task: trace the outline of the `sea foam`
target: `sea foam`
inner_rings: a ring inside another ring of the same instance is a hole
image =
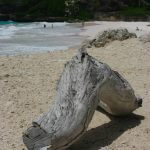
[[[78,45],[82,42],[82,38],[77,35],[81,32],[81,28],[76,28],[65,22],[56,22],[54,23],[44,22],[18,23],[10,21],[7,22],[0,22],[0,54],[10,54],[23,53],[27,52],[27,53],[31,52],[48,51],[63,50],[68,48],[72,46]],[[46,26],[44,29],[44,25]]]

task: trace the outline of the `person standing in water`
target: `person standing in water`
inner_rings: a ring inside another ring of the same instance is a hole
[[[46,24],[45,23],[43,27],[46,28]],[[53,24],[51,26],[53,30],[54,25],[53,27]]]
[[[44,24],[44,28],[46,28],[46,24]]]
[[[85,25],[85,22],[83,20],[82,22],[82,27],[86,26]]]

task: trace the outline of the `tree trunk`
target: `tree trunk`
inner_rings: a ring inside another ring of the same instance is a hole
[[[99,98],[100,90],[104,83],[107,78],[108,74],[110,74],[110,70],[107,65],[99,62],[90,56],[82,48],[78,55],[74,57],[71,61],[67,63],[58,84],[56,97],[55,104],[51,107],[49,111],[40,117],[40,118],[33,122],[33,126],[27,130],[23,136],[23,140],[25,144],[29,150],[62,150],[67,148],[84,134],[91,120],[95,110],[97,107],[99,102]]]

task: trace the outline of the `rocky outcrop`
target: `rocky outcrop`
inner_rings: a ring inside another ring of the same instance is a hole
[[[111,30],[105,31],[101,33],[98,34],[93,40],[87,41],[83,43],[83,46],[88,47],[94,46],[97,47],[104,47],[106,44],[116,40],[122,41],[130,38],[137,38],[136,34],[135,33],[131,33],[126,29],[118,29],[114,30]]]

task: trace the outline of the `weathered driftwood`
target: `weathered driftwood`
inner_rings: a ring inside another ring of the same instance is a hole
[[[112,70],[108,72],[110,73],[107,79],[103,85],[100,90],[101,92],[99,97],[100,101],[99,106],[109,113],[116,116],[128,115],[129,114],[136,109],[142,106],[142,99],[135,96],[133,88],[131,86],[118,72]]]
[[[99,104],[103,109],[110,113],[114,115],[119,115],[126,114],[131,112],[138,107],[141,103],[137,100],[131,87],[127,81],[121,77],[118,73],[111,70],[109,66],[105,64],[98,61],[92,57],[88,55],[84,48],[81,48],[78,55],[74,57],[71,61],[67,63],[58,84],[56,97],[55,104],[51,107],[49,111],[43,115],[37,120],[33,122],[33,126],[27,130],[23,136],[23,140],[25,144],[29,150],[62,150],[67,148],[84,134],[91,120],[95,110]]]
[[[100,90],[103,85],[108,77],[110,70],[108,66],[96,60],[90,56],[82,48],[78,55],[74,57],[71,61],[67,63],[58,84],[56,98],[54,106],[50,108],[49,112],[43,115],[37,120],[33,122],[33,126],[27,130],[23,136],[23,140],[25,144],[29,150],[40,150],[44,149],[55,150],[61,150],[65,149],[73,143],[84,134],[91,120],[95,110],[97,107],[99,102],[99,98]]]

